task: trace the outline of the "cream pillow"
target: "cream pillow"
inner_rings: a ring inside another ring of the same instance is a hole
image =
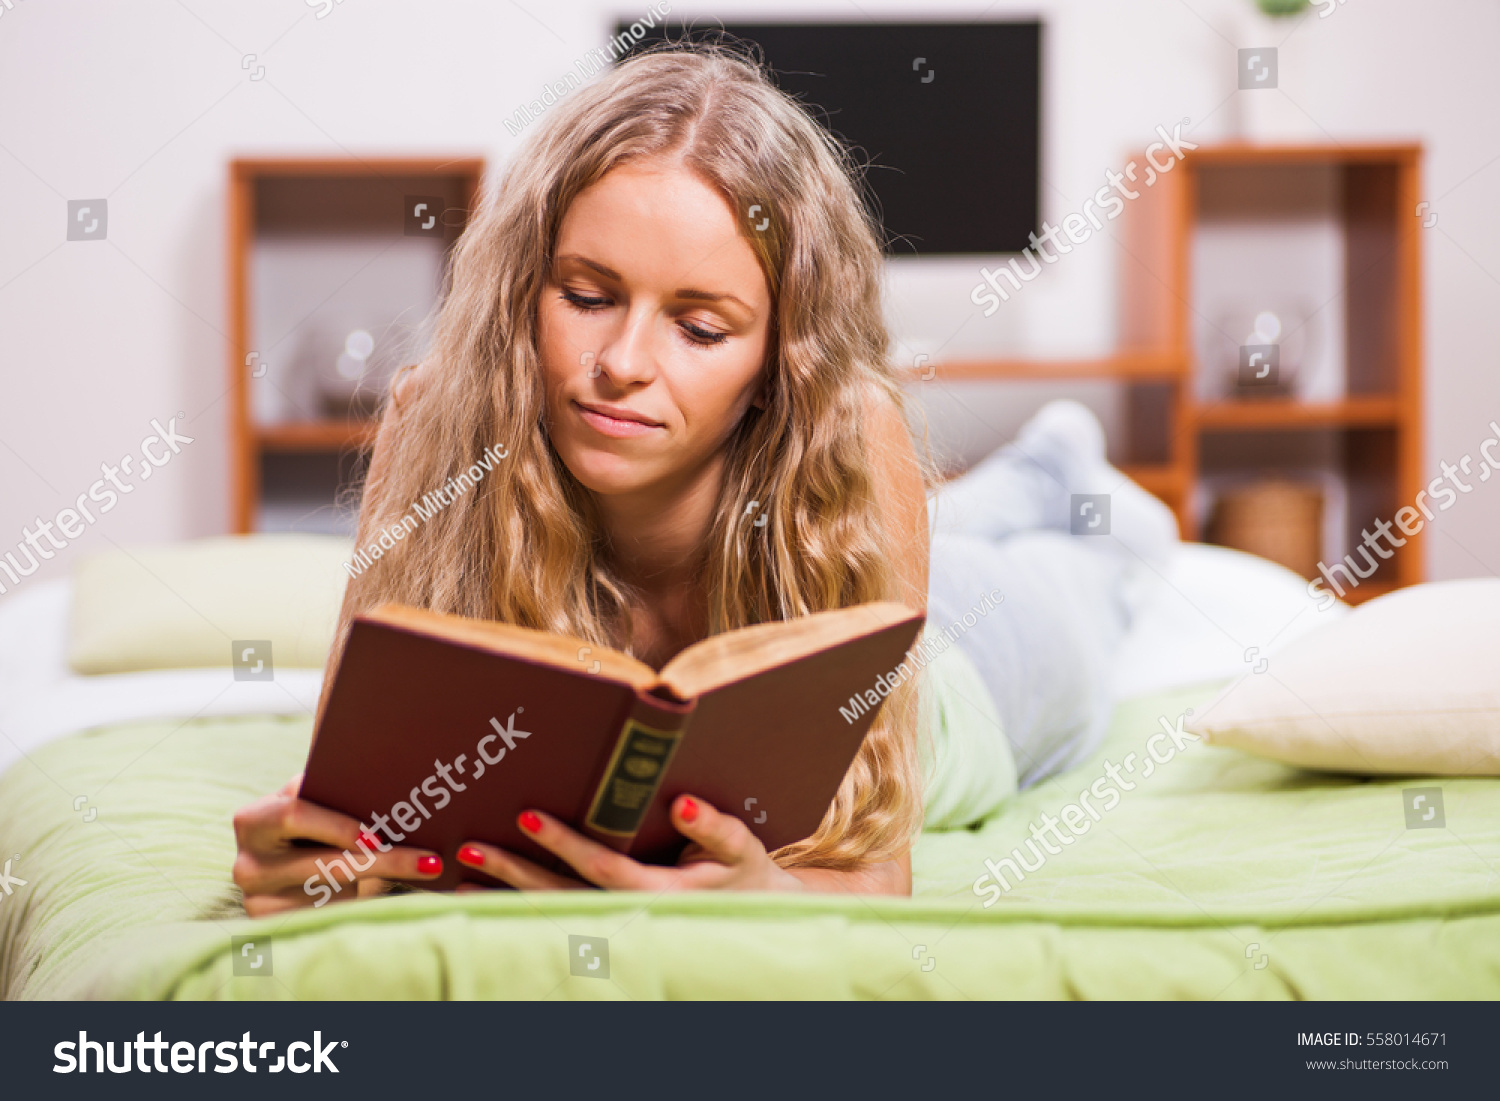
[[[1484,578],[1421,584],[1376,598],[1271,655],[1264,672],[1242,675],[1186,726],[1210,744],[1227,746],[1302,767],[1346,772],[1500,776],[1500,579]]]
[[[134,672],[154,669],[229,666],[233,642],[270,640],[273,667],[323,667],[330,646],[348,575],[343,567],[352,552],[352,540],[333,536],[284,534],[212,537],[169,546],[109,551],[82,559],[74,569],[69,642],[69,664],[75,672],[86,674]]]

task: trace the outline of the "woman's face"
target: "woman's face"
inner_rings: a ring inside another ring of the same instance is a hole
[[[590,490],[604,495],[686,487],[720,449],[758,393],[767,350],[770,292],[752,248],[739,232],[735,212],[716,191],[681,165],[633,160],[617,167],[573,200],[560,227],[554,268],[542,293],[538,317],[550,439],[569,469]]]

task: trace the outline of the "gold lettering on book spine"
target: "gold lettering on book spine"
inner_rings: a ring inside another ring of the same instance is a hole
[[[631,836],[636,832],[657,791],[680,741],[682,731],[668,732],[650,728],[633,718],[625,722],[585,822],[588,826],[603,833],[620,836]]]

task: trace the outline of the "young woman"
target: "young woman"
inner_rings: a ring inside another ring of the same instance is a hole
[[[1005,731],[1036,777],[1063,766],[1099,735],[1105,684],[1076,681],[1123,631],[1120,599],[1132,554],[1091,548],[1067,534],[1067,495],[1092,478],[1104,492],[1128,482],[1104,463],[1097,423],[1079,407],[1052,406],[1019,439],[949,489],[958,513],[936,546],[952,548],[950,583],[928,585],[930,463],[913,448],[883,320],[881,251],[843,148],[739,55],[705,46],[652,51],[625,62],[552,108],[458,242],[428,355],[396,383],[375,444],[359,522],[360,545],[497,442],[509,450],[480,486],[439,512],[348,585],[323,698],[353,617],[387,600],[557,632],[627,651],[658,668],[694,640],[742,626],[887,598],[924,610],[938,627],[1007,582],[1006,562],[1071,562],[1083,571],[1079,605],[1107,607],[1092,643],[1050,626],[1045,583],[1034,594],[1038,624],[989,622],[990,640],[966,659],[1024,704]],[[602,847],[538,810],[523,813],[519,825],[597,887],[620,889],[744,889],[911,893],[910,846],[923,821],[922,710],[915,677],[892,692],[820,828],[809,838],[770,854],[738,819],[687,793],[673,803],[673,823],[691,843],[677,867],[645,866]],[[354,820],[296,798],[296,779],[237,814],[235,879],[253,916],[311,903],[302,885],[331,852],[371,850],[358,894],[376,894],[393,880],[420,884],[441,872],[439,855],[407,846],[379,849]],[[461,848],[458,859],[519,889],[575,889],[578,884],[477,839]],[[1064,664],[1036,693],[1022,675],[1032,650]]]

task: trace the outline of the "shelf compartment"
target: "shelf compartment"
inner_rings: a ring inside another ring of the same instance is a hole
[[[388,369],[410,360],[423,315],[438,299],[453,245],[479,206],[485,163],[479,157],[275,157],[238,157],[229,162],[227,240],[230,340],[228,361],[231,401],[231,527],[233,531],[346,529],[351,521],[334,506],[334,494],[345,485],[351,471],[328,463],[367,460],[377,423],[365,417]],[[359,390],[346,400],[344,383],[330,376],[341,340],[355,328],[372,333],[375,347]],[[434,224],[421,224],[407,197],[431,203]]]
[[[258,478],[262,491],[257,503],[255,522],[256,530],[267,532],[339,535],[352,538],[357,526],[358,510],[368,455],[352,450],[262,451],[257,462]]]
[[[1390,546],[1391,558],[1361,550],[1364,529],[1374,531],[1377,520],[1392,521],[1402,502],[1396,482],[1398,426],[1313,425],[1265,428],[1249,431],[1209,435],[1203,442],[1194,511],[1207,520],[1219,495],[1233,487],[1267,479],[1284,479],[1319,486],[1324,494],[1324,513],[1319,560],[1329,568],[1353,554],[1355,574],[1374,566],[1374,573],[1352,584],[1339,572],[1349,601],[1368,599],[1367,588],[1384,591],[1420,580],[1420,537],[1408,537],[1402,546]]]

